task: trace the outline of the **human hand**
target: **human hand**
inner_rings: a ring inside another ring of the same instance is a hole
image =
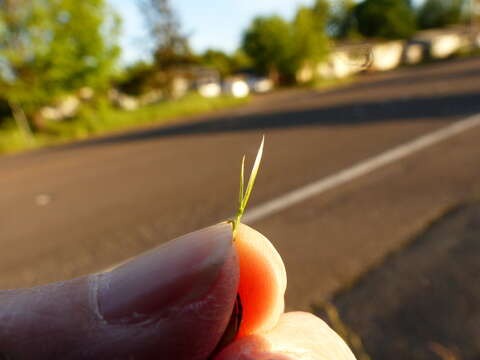
[[[345,344],[323,321],[308,313],[283,313],[283,294],[286,284],[283,265],[277,253],[270,253],[273,248],[261,234],[242,224],[233,243],[231,224],[221,223],[178,238],[133,259],[110,271],[71,280],[28,289],[0,291],[0,359],[60,359],[64,360],[99,359],[112,359],[239,360],[290,360],[313,359],[332,360],[355,359]],[[244,312],[240,329],[231,318],[238,291],[245,293],[251,289],[253,296],[245,295]],[[259,276],[267,282],[248,283],[249,274]],[[217,347],[222,338],[223,349]]]

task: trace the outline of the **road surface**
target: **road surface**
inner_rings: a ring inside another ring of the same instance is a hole
[[[405,359],[426,360],[449,359],[478,359],[480,355],[480,288],[478,284],[480,265],[478,258],[480,251],[480,202],[456,207],[433,223],[428,229],[413,240],[412,244],[405,249],[389,256],[383,264],[370,272],[352,288],[337,296],[334,303],[339,310],[343,321],[358,335],[363,339],[364,351],[370,355],[372,359]]]
[[[0,288],[22,287],[74,277],[108,267],[179,235],[225,219],[235,212],[241,156],[245,153],[250,161],[254,158],[262,134],[266,135],[264,159],[250,206],[255,206],[345,169],[402,144],[480,112],[480,58],[458,60],[402,69],[387,73],[364,76],[351,86],[327,91],[285,90],[258,97],[248,106],[207,116],[185,119],[180,124],[164,127],[155,127],[55,148],[0,158]],[[271,239],[284,258],[289,276],[287,308],[307,309],[347,287],[390,254],[404,247],[428,224],[453,207],[480,192],[480,127],[477,127],[269,216],[251,224]]]

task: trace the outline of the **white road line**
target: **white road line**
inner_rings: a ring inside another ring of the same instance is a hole
[[[462,120],[406,143],[368,159],[334,174],[299,188],[257,206],[246,212],[242,222],[249,224],[258,221],[281,211],[311,197],[318,195],[326,191],[369,173],[381,167],[392,163],[456,135],[480,125],[480,113]]]

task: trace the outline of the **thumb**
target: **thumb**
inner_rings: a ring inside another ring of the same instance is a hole
[[[254,334],[238,339],[222,350],[214,360],[254,360],[258,359],[281,360],[355,360],[355,357],[341,337],[337,334],[324,322],[313,314],[301,312],[282,313],[276,327],[264,333]]]
[[[226,328],[234,305],[238,284],[239,272],[236,254],[232,244],[232,233],[230,224],[222,223],[178,238],[146,253],[108,272],[28,289],[0,291],[0,358],[15,359],[130,359],[170,358],[175,359],[205,359],[211,354]]]

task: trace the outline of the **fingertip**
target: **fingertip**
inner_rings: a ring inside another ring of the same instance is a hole
[[[238,336],[243,336],[259,332],[267,331],[274,327],[284,309],[284,297],[287,281],[285,268],[282,259],[273,245],[264,235],[244,224],[239,224],[234,243],[238,254],[240,267],[240,275],[239,294],[243,309],[243,317]]]
[[[236,238],[241,245],[245,244],[254,247],[256,251],[265,256],[265,260],[271,265],[278,277],[281,286],[285,291],[287,284],[287,276],[285,266],[281,256],[273,244],[266,236],[249,226],[241,223],[239,226]]]

